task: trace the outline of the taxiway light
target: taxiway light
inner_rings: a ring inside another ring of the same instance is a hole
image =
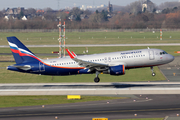
[[[42,105],[42,109],[43,108],[46,106]]]
[[[55,115],[55,119],[58,119],[57,115],[56,117]]]
[[[134,116],[137,116],[137,114],[134,114]]]

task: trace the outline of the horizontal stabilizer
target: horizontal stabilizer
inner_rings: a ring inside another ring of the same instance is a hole
[[[22,65],[24,66],[17,65],[13,65],[13,67],[15,67],[19,69],[26,70],[30,70],[31,68],[31,66],[29,65]]]

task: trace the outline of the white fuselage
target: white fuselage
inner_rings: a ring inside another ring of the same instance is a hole
[[[109,66],[119,65],[121,64],[125,65],[125,67],[130,69],[133,68],[142,67],[155,66],[165,64],[170,62],[174,60],[174,58],[172,55],[165,53],[163,50],[157,49],[139,49],[141,50],[136,50],[124,51],[107,53],[97,54],[88,55],[78,56],[79,59],[90,62],[95,63],[99,63],[106,64]],[[43,60],[43,62],[52,66],[71,67],[83,67],[79,65],[78,64],[78,63],[74,61],[69,57],[65,57],[63,58],[58,58],[46,60]],[[160,54],[163,53],[165,54]]]

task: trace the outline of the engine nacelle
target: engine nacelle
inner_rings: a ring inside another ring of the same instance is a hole
[[[117,66],[113,66],[109,67],[110,76],[111,75],[124,75],[125,73],[125,65],[119,65]]]
[[[78,74],[91,74],[90,70],[88,69],[82,69],[78,71]]]

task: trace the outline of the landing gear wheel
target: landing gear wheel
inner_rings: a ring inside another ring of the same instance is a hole
[[[94,82],[97,83],[101,80],[99,79],[101,78],[97,77],[95,79],[94,77]]]
[[[153,72],[152,75],[153,76],[157,75]]]

